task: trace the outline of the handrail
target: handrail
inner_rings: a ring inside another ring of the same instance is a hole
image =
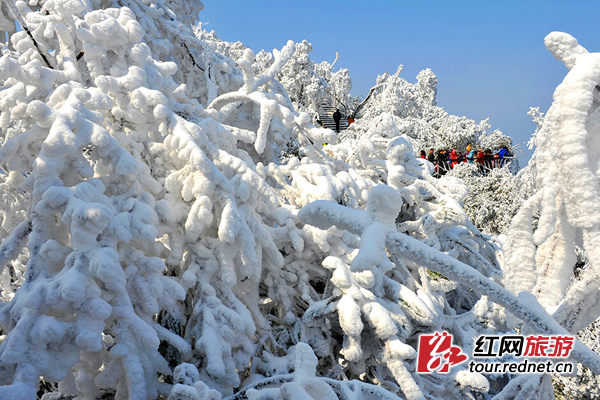
[[[439,161],[457,162],[461,163],[468,162],[468,160],[463,155],[463,159],[461,161],[453,160],[449,158],[445,159],[447,158],[442,159],[434,158],[434,161],[438,162]],[[517,157],[513,156],[505,156],[502,158],[487,159],[490,161],[493,161],[505,159],[517,159]],[[476,161],[480,159],[476,158],[473,158],[474,163],[479,161]],[[485,158],[480,160],[485,161]]]
[[[487,172],[497,169],[506,167],[513,163],[511,162],[518,158],[514,156],[505,156],[502,158],[485,159],[479,158],[473,158],[472,162],[465,158],[459,161],[448,158],[441,159],[437,158],[434,158],[432,164],[436,166],[436,175],[439,175],[440,169],[446,173],[453,169],[452,163],[458,164],[467,163],[475,165]],[[427,161],[431,162],[426,157]]]

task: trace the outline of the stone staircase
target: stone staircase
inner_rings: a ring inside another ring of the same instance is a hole
[[[325,127],[331,129],[335,131],[335,122],[333,119],[333,114],[336,110],[336,107],[331,106],[323,104],[321,107],[322,112],[319,116],[320,120],[322,121]],[[348,124],[347,117],[342,112],[342,116],[340,122],[340,132],[348,128]]]

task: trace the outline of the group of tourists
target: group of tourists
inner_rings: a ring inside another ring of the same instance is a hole
[[[422,159],[426,159],[435,166],[435,176],[439,178],[440,176],[444,175],[458,164],[465,162],[478,165],[480,173],[485,174],[489,173],[494,168],[500,168],[505,165],[507,158],[511,156],[507,148],[503,147],[498,150],[494,151],[490,149],[479,149],[475,150],[469,143],[464,153],[453,148],[449,153],[446,149],[439,149],[436,154],[432,147],[428,154],[422,149],[420,155]]]

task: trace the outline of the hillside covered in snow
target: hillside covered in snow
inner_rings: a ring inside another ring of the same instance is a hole
[[[412,85],[397,74],[378,76],[371,98],[363,104],[351,97],[349,73],[308,59],[309,44],[288,42],[282,49],[256,54],[239,43],[227,43],[193,25],[204,4],[199,1],[121,1],[45,0],[29,3],[7,0],[0,6],[0,29],[10,37],[0,60],[0,399],[167,399],[172,400],[265,399],[546,399],[555,392],[549,375],[495,375],[470,372],[465,364],[454,365],[450,374],[417,374],[416,363],[419,336],[446,330],[465,354],[471,354],[478,335],[527,334],[560,335],[580,333],[598,318],[599,259],[598,122],[600,55],[588,52],[567,34],[553,33],[546,38],[546,47],[570,69],[534,139],[537,150],[527,176],[532,187],[511,226],[504,246],[475,227],[465,208],[468,186],[454,174],[434,178],[434,165],[418,156],[419,147],[461,147],[468,143],[511,146],[510,138],[482,123],[450,115],[436,104],[436,76],[426,69]],[[319,105],[331,98],[356,112],[357,121],[340,135],[316,123]],[[584,368],[586,383],[600,373],[600,356],[577,339],[570,358]],[[549,155],[552,140],[561,140],[570,150],[555,158]]]

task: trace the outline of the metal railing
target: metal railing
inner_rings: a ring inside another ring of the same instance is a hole
[[[486,159],[481,159],[475,158],[471,160],[464,158],[460,160],[442,159],[436,158],[432,161],[428,159],[435,167],[435,176],[438,177],[445,174],[453,169],[455,165],[466,163],[469,163],[477,166],[481,174],[486,175],[494,169],[503,168],[509,168],[515,174],[514,168],[518,169],[518,161],[516,157],[512,156],[506,156],[502,158]]]

